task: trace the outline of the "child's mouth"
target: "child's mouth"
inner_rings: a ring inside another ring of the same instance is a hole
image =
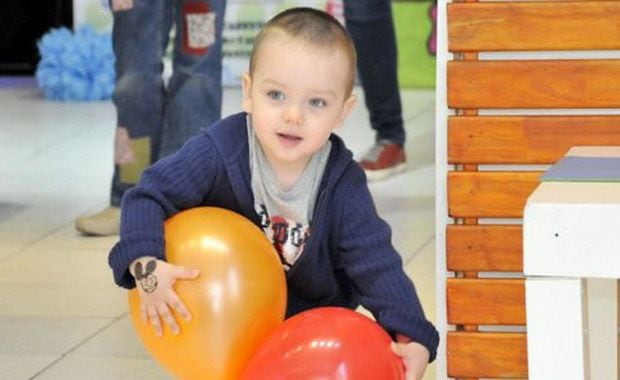
[[[283,133],[278,133],[277,135],[280,140],[283,144],[287,146],[291,146],[296,144],[300,142],[302,139],[301,137],[289,134]]]

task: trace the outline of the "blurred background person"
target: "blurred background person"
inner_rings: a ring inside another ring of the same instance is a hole
[[[117,113],[117,124],[114,141],[114,171],[111,188],[110,205],[98,213],[77,218],[75,222],[76,229],[85,234],[102,236],[118,234],[120,222],[120,204],[123,193],[137,183],[143,170],[157,160],[176,151],[185,141],[202,127],[208,126],[221,118],[222,94],[222,34],[226,1],[220,0],[111,0],[113,18],[113,47],[115,56],[116,84],[112,99]],[[175,34],[172,56],[172,75],[166,85],[163,76],[163,59],[169,39],[170,31],[174,26]]]

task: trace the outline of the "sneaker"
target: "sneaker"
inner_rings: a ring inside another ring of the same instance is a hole
[[[91,215],[87,215],[79,217],[75,220],[75,226],[76,230],[87,235],[102,236],[111,236],[119,234],[120,226],[120,208],[110,206],[99,212]]]
[[[401,172],[406,169],[406,158],[404,149],[399,145],[388,140],[380,140],[361,158],[360,164],[364,170],[369,181],[380,180]]]

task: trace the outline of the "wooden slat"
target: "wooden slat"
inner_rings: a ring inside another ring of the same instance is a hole
[[[554,50],[609,50],[620,49],[620,1],[599,1],[597,2],[576,2],[569,5],[562,3],[533,3],[527,2],[495,3],[448,3],[447,13],[448,21],[448,49],[454,52],[487,51]]]
[[[577,145],[620,145],[620,115],[593,116],[571,115],[560,116],[485,116],[475,117],[453,116],[448,119],[448,161],[452,164],[466,164],[470,163],[487,164],[551,164],[561,159],[570,147]]]
[[[449,324],[474,325],[525,325],[525,288],[523,279],[474,279],[452,278],[447,280],[447,315]]]
[[[576,1],[576,0],[526,0],[529,2],[570,2],[572,3]],[[578,0],[580,2],[599,2],[602,0]],[[620,0],[610,0],[615,2],[620,1]],[[406,1],[408,0],[404,0],[402,1]]]
[[[448,210],[450,217],[457,218],[493,217],[500,218],[520,218],[523,214],[523,208],[527,198],[539,183],[539,178],[543,172],[458,172],[450,171],[448,175]]]
[[[480,108],[613,108],[620,107],[620,60],[524,60],[522,61],[450,61],[447,68],[448,82],[448,107],[461,109]]]
[[[522,242],[522,225],[477,225],[473,226],[461,225],[448,225],[446,232],[446,244],[447,270],[452,271],[502,271],[521,272],[523,265]]]
[[[527,345],[525,333],[495,333],[473,332],[448,332],[447,337],[447,364],[449,377],[494,378],[524,378],[528,377],[527,366]]]

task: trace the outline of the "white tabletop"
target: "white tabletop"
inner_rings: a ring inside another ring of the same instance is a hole
[[[566,156],[605,157],[620,157],[620,146],[576,146],[571,148],[570,148],[566,155]]]
[[[524,274],[529,275],[537,275],[616,278],[620,277],[620,182],[556,182],[550,181],[541,183],[528,199],[524,212]],[[572,147],[567,155],[594,157],[620,157],[620,147],[588,147]]]

